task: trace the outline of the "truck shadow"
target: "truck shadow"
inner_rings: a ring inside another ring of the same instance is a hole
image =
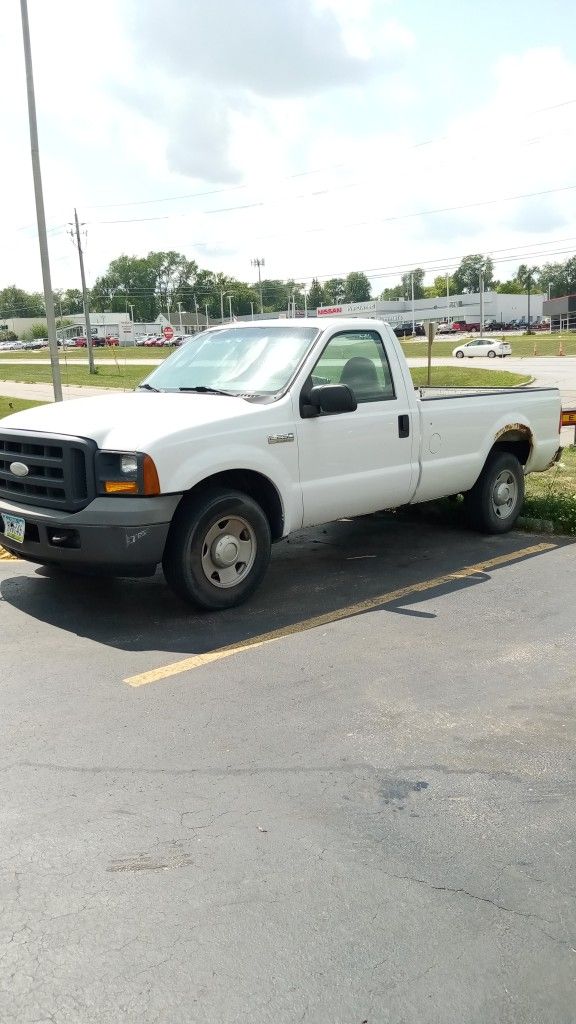
[[[462,568],[527,549],[549,539],[515,532],[501,537],[484,537],[457,528],[419,518],[412,522],[391,514],[382,513],[297,533],[275,546],[270,569],[262,587],[246,605],[223,612],[200,613],[184,605],[168,588],[160,571],[150,579],[134,580],[76,576],[41,567],[28,566],[26,575],[17,571],[23,563],[12,563],[13,569],[0,585],[2,601],[36,620],[119,650],[201,654],[227,645],[247,642],[263,633],[292,626],[310,618],[326,614],[444,576],[455,576],[426,590],[384,599],[386,612],[422,618],[436,618],[433,603],[426,611],[414,607],[436,595],[465,591],[486,581],[499,567],[459,577]],[[552,544],[561,545],[569,541],[552,537]]]

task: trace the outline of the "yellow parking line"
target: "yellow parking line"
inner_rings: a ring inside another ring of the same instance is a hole
[[[143,673],[126,678],[124,682],[132,687],[138,687],[163,680],[169,677],[189,671],[242,652],[254,649],[288,636],[328,624],[369,611],[401,599],[437,588],[456,579],[470,577],[496,567],[543,552],[555,549],[558,545],[551,543],[540,543],[486,560],[428,580],[391,591],[372,598],[265,633],[233,645],[229,645],[203,654],[195,655]]]
[[[16,556],[5,549],[0,546],[0,560],[21,560]]]

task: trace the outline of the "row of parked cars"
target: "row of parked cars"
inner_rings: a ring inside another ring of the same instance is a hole
[[[498,320],[485,321],[483,329],[484,332],[526,331],[528,331],[528,323],[527,318],[523,317],[519,319],[513,319],[509,322],[497,321]],[[473,323],[462,320],[456,320],[449,323],[441,323],[437,325],[437,334],[470,333],[475,333],[480,332],[481,326],[479,322]],[[530,323],[530,330],[549,330],[550,325],[549,320],[540,317]]]
[[[187,336],[181,335],[175,335],[169,340],[164,337],[164,335],[145,335],[136,339],[135,344],[138,347],[179,347],[187,340]]]

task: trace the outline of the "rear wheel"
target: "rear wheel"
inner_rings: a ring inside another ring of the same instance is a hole
[[[238,491],[214,488],[200,494],[191,496],[183,501],[177,512],[169,533],[162,564],[167,583],[182,599],[199,607],[209,609],[224,609],[240,604],[250,596],[263,579],[270,559],[271,539],[269,523],[261,507],[249,496]]]
[[[488,357],[491,358],[495,358],[496,356],[496,355],[495,351],[491,350],[488,353]]]
[[[524,471],[516,456],[506,452],[495,452],[490,455],[478,480],[472,489],[465,496],[468,517],[473,528],[485,533],[499,534],[507,532],[512,529],[520,513],[524,499]]]

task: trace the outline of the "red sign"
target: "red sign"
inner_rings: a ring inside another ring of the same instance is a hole
[[[163,328],[163,335],[165,339],[169,341],[173,338],[174,334],[173,328],[169,325]]]
[[[321,307],[317,309],[317,316],[326,315],[332,315],[342,313],[342,306],[333,306],[331,307]]]

